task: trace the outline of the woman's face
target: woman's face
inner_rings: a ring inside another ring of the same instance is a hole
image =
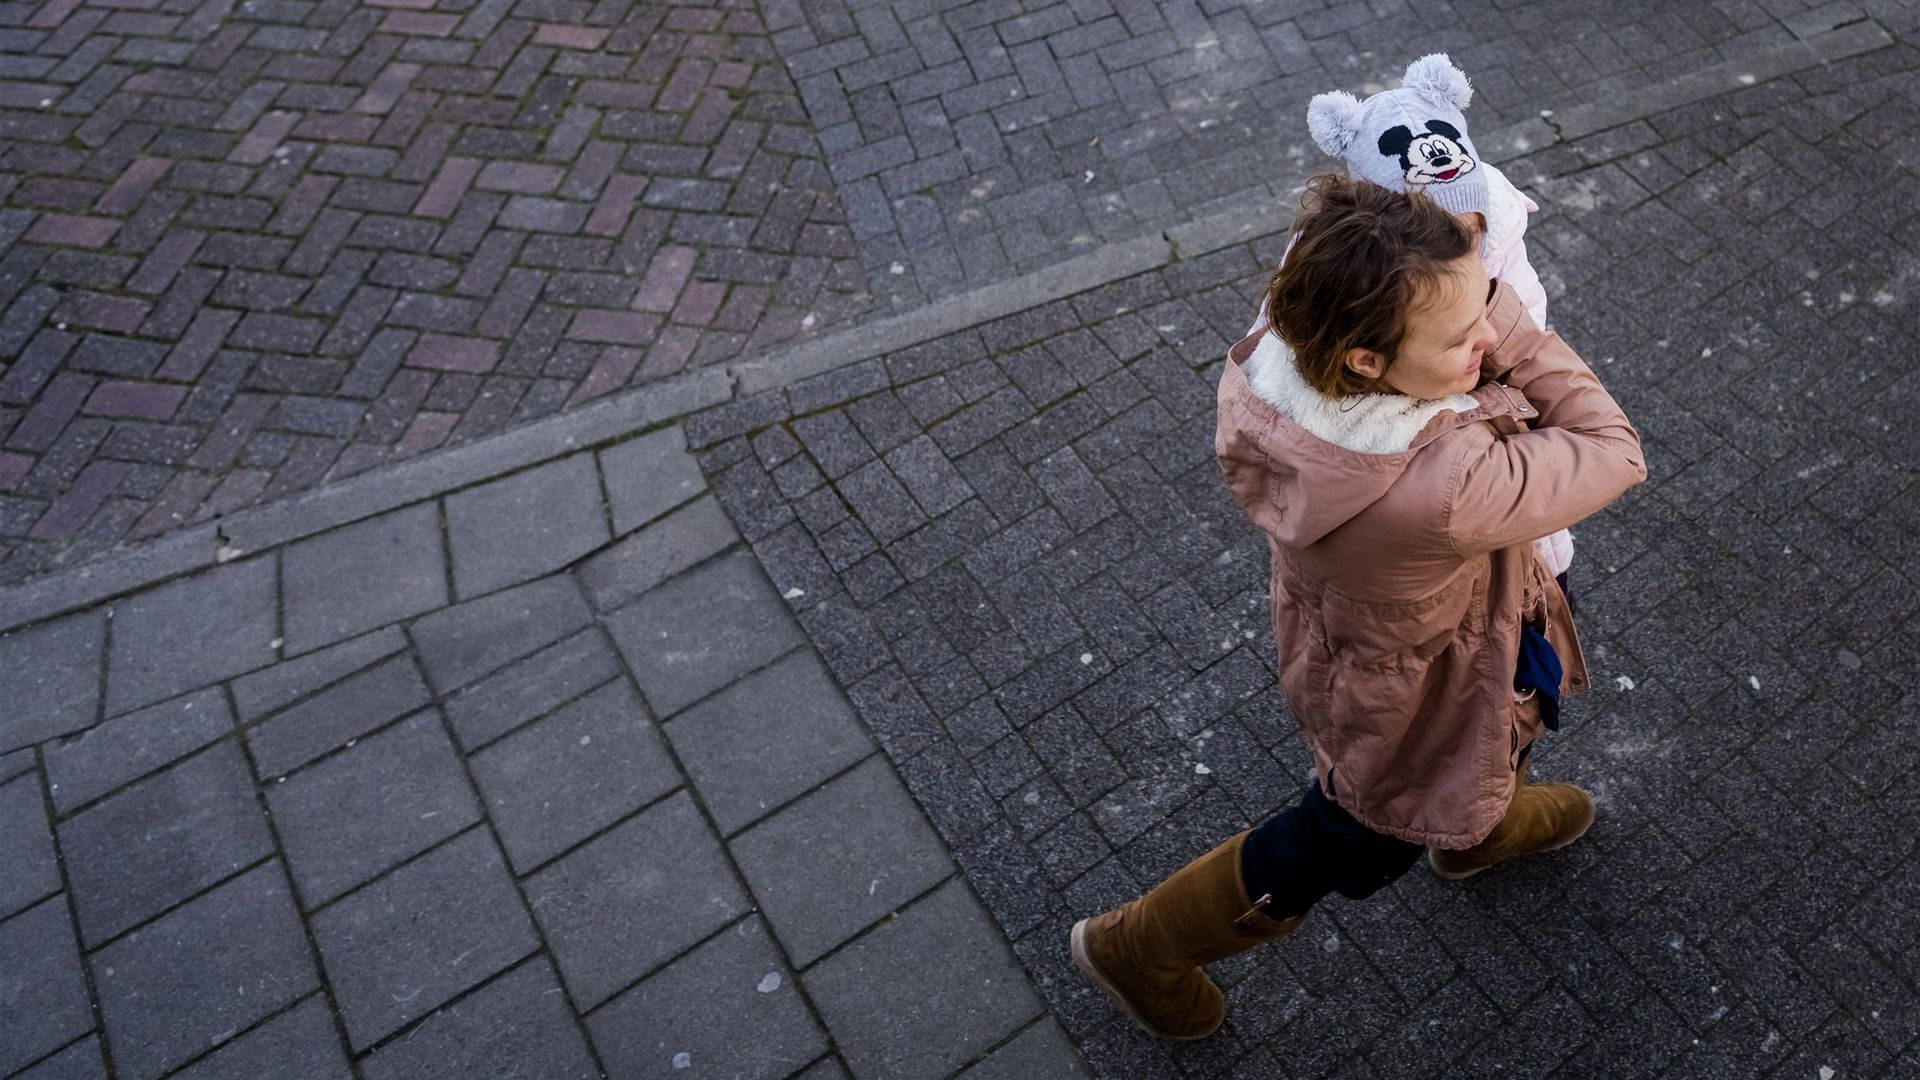
[[[1395,392],[1421,399],[1435,399],[1470,391],[1479,384],[1481,358],[1497,341],[1486,315],[1489,280],[1479,256],[1471,253],[1454,261],[1448,271],[1420,294],[1408,316],[1408,328],[1397,357],[1387,365],[1378,354],[1356,350],[1348,358],[1349,366],[1363,376],[1380,379]]]

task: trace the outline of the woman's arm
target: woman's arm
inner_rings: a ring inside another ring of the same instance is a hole
[[[1537,328],[1510,286],[1498,285],[1488,315],[1503,338],[1483,361],[1482,372],[1521,392],[1539,413],[1537,427],[1484,442],[1464,441],[1450,473],[1446,518],[1448,538],[1461,554],[1475,554],[1524,543],[1567,527],[1601,509],[1647,476],[1638,435],[1615,401],[1584,362],[1555,333]]]

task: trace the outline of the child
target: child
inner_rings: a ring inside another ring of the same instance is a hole
[[[1326,154],[1343,159],[1350,175],[1395,190],[1424,193],[1441,207],[1469,221],[1481,235],[1480,255],[1489,275],[1513,287],[1536,326],[1547,326],[1545,292],[1528,260],[1523,237],[1527,214],[1539,208],[1476,152],[1462,112],[1473,95],[1468,78],[1442,53],[1421,57],[1407,67],[1401,88],[1377,93],[1362,102],[1344,90],[1316,94],[1308,109],[1308,127],[1315,142]],[[1573,552],[1571,534],[1564,529],[1533,543],[1564,590]]]

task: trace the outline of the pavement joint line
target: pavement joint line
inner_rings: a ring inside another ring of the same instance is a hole
[[[1518,159],[1560,143],[1569,142],[1690,104],[1893,45],[1896,40],[1878,23],[1864,18],[1749,57],[1724,61],[1663,82],[1623,91],[1618,95],[1497,129],[1479,143],[1490,158],[1504,162]]]
[[[103,559],[0,588],[0,633],[6,633],[220,564],[239,555],[261,552],[567,455],[624,439],[700,411],[800,381],[1283,230],[1289,222],[1274,215],[1275,197],[1255,187],[1240,195],[1242,204],[1010,278],[777,350],[760,359],[717,365],[618,393],[573,411],[361,475],[132,546]],[[1480,143],[1493,159],[1509,161],[1692,103],[1892,45],[1896,40],[1877,22],[1864,18],[1754,56],[1726,62],[1596,103],[1498,128]]]

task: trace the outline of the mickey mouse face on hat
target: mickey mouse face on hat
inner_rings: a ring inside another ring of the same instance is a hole
[[[1460,131],[1445,120],[1429,119],[1424,132],[1416,135],[1403,125],[1392,127],[1381,134],[1377,145],[1382,156],[1398,157],[1405,182],[1410,185],[1446,184],[1472,171],[1477,163],[1462,144]]]

